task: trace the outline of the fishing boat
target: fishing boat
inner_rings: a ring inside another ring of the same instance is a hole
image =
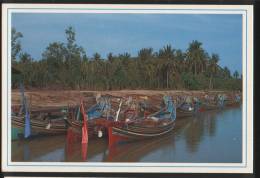
[[[200,107],[200,111],[203,111],[216,110],[224,108],[225,104],[226,104],[225,101],[225,97],[226,96],[222,95],[219,94],[212,98],[206,97],[204,101],[202,101]]]
[[[176,116],[176,109],[171,98],[172,97],[166,96],[163,98],[166,106],[159,111],[144,117],[136,119],[136,120],[125,122],[117,122],[119,121],[114,122],[112,126],[110,126],[108,130],[109,138],[109,145],[113,145],[115,143],[123,141],[130,141],[151,138],[161,136],[168,133],[172,131],[174,127]]]
[[[193,116],[195,111],[193,106],[191,105],[193,104],[187,103],[183,103],[178,107],[177,108],[177,118],[180,118],[189,117]]]
[[[195,110],[192,100],[191,96],[178,96],[176,101],[177,105],[177,110],[176,108],[177,115],[178,120],[180,118],[190,117],[194,115],[195,111]]]
[[[213,110],[217,110],[221,107],[216,103],[210,102],[202,102],[200,107],[201,109],[199,110],[204,111]]]
[[[233,97],[227,98],[225,101],[225,106],[228,107],[237,107],[241,105],[241,96],[237,94]]]
[[[58,109],[56,108],[51,110],[52,109],[46,110],[47,109],[41,110],[35,110],[30,113],[30,115],[29,126],[31,130],[33,135],[44,134],[53,134],[53,135],[66,133],[67,127],[66,121],[67,117],[67,114],[65,109]],[[13,128],[22,129],[26,128],[26,115],[24,114],[14,113],[13,111],[11,118]]]
[[[26,138],[27,138],[32,135],[45,134],[52,134],[56,135],[57,134],[66,133],[67,127],[66,121],[67,117],[67,110],[64,108],[46,108],[36,109],[32,110],[29,106],[27,100],[27,98],[24,93],[24,87],[22,83],[20,83],[21,103],[21,105],[12,107],[11,121],[12,125],[12,137],[13,139],[17,139],[19,134],[21,134]]]
[[[133,101],[132,97],[117,97],[109,95],[100,96],[98,100],[97,98],[97,103],[86,110],[86,114],[88,119],[87,122],[88,122],[89,138],[97,137],[101,138],[102,137],[106,137],[108,134],[108,128],[116,122],[124,124],[124,123],[129,121],[133,122],[137,117],[146,116],[153,113],[154,109],[148,108],[148,104],[143,101]],[[80,136],[81,134],[82,123],[82,119],[80,116],[80,111],[79,107],[75,107],[73,114],[68,121],[70,125],[72,130]]]
[[[82,119],[79,119],[75,118],[75,113],[81,112],[79,111],[79,106],[78,106],[76,107],[75,108],[73,113],[72,111],[72,113],[67,121],[68,121],[69,126],[68,131],[72,131],[74,135],[75,134],[78,135],[80,138],[82,134],[82,127],[83,123]],[[87,130],[88,128],[88,137],[90,138],[94,136],[94,126],[93,122],[88,121]]]
[[[104,97],[99,97],[96,104],[92,105],[89,109],[86,109],[87,123],[88,132],[88,136],[89,138],[98,137],[102,137],[107,133],[105,125],[113,119],[110,114],[111,110],[111,107],[108,96],[102,96]],[[69,116],[68,122],[72,131],[80,136],[81,136],[82,132],[83,119],[82,114],[79,105],[73,108],[72,107],[70,118]]]
[[[225,102],[225,106],[228,107],[237,107],[241,105],[241,102],[236,101],[232,100],[228,100],[226,101]]]

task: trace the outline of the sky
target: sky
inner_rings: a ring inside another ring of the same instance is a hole
[[[72,26],[75,30],[76,34],[76,43],[84,48],[88,56],[92,56],[97,51],[104,59],[110,51],[115,55],[126,52],[130,53],[132,56],[136,56],[138,52],[141,48],[151,47],[156,51],[168,44],[171,44],[173,48],[180,49],[184,51],[188,48],[189,43],[195,40],[202,42],[204,49],[210,54],[215,53],[219,54],[220,59],[219,63],[222,67],[227,66],[233,72],[237,69],[241,74],[242,68],[242,15],[238,14],[77,14],[25,13],[14,13],[12,16],[12,27],[23,34],[21,41],[23,51],[28,53],[35,59],[41,59],[42,54],[48,45],[53,42],[66,42],[65,30],[68,26]]]

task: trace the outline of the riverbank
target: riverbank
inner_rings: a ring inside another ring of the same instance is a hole
[[[201,98],[206,95],[213,96],[217,94],[224,94],[228,96],[233,96],[236,91],[218,91],[214,90],[210,91],[206,91],[174,90],[165,90],[161,91],[157,90],[129,90],[107,91],[90,91],[68,90],[33,90],[29,91],[26,91],[25,94],[27,97],[31,106],[34,107],[59,107],[71,105],[79,104],[81,98],[90,102],[95,102],[95,96],[98,94],[104,95],[107,94],[120,97],[133,96],[131,97],[147,96],[148,98],[159,99],[166,94],[170,95],[174,97],[181,96],[189,96]],[[21,98],[19,90],[12,90],[12,105],[20,105],[20,98]]]

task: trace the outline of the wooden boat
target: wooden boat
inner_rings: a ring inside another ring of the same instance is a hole
[[[73,108],[71,113],[70,114],[69,119],[67,121],[69,126],[68,131],[69,129],[74,132],[72,133],[79,135],[77,136],[81,137],[82,131],[82,121],[78,119],[75,118],[76,113],[79,112],[79,106],[78,106],[74,108]],[[93,127],[94,125],[88,121],[88,137],[93,137],[94,133]]]
[[[225,101],[225,106],[228,107],[237,107],[241,105],[241,96],[237,94],[233,97],[229,98],[228,97]]]
[[[200,107],[202,111],[212,110],[216,110],[223,109],[225,107],[229,106],[230,104],[223,99],[224,100],[219,100],[211,102],[202,102],[201,106]]]
[[[110,107],[109,97],[101,97],[99,102],[98,102],[90,107],[90,108],[86,110],[88,130],[88,136],[89,138],[98,137],[102,137],[106,133],[106,128],[101,125],[102,122],[104,125],[111,120],[111,117],[109,113],[111,106]],[[75,106],[77,107],[72,108],[70,114],[71,112],[68,122],[71,128],[74,133],[78,134],[79,137],[81,137],[82,131],[82,114],[80,110],[80,106]]]
[[[241,105],[241,102],[236,101],[232,100],[228,100],[226,101],[225,102],[225,106],[228,107],[237,107]]]
[[[223,95],[218,95],[218,96],[216,95],[213,99],[204,101],[202,102],[200,107],[202,111],[212,110],[216,110],[224,108],[225,104],[225,96]]]
[[[30,127],[34,134],[54,134],[54,135],[58,134],[62,134],[66,133],[67,127],[66,119],[67,117],[66,113],[61,112],[57,112],[55,109],[55,113],[43,111],[35,111],[31,113],[30,122]],[[23,129],[25,126],[25,117],[24,115],[20,115],[13,113],[11,118],[13,127]]]
[[[200,103],[199,111],[202,112],[206,111],[215,110],[223,109],[225,107],[225,103],[226,95],[224,94],[219,94],[217,95],[211,96],[205,95],[204,99],[201,100]]]
[[[192,104],[187,103],[183,103],[178,107],[177,108],[177,118],[180,118],[189,117],[193,116],[195,111],[194,110],[194,106],[193,108]]]
[[[60,108],[51,108],[31,109],[28,104],[27,99],[24,93],[24,87],[22,83],[20,84],[21,98],[21,106],[13,106],[12,109],[11,120],[13,128],[24,129],[23,135],[26,138],[33,134],[57,134],[66,133],[67,127],[67,125],[65,119],[67,119],[68,109]],[[13,139],[18,137],[12,135]],[[15,134],[18,132],[12,132]]]
[[[16,140],[23,136],[24,134],[24,129],[23,128],[13,127],[11,129],[11,140]]]
[[[164,100],[166,107],[155,113],[147,116],[148,117],[143,117],[131,122],[131,121],[123,123],[124,122],[116,122],[111,126],[110,126],[108,130],[109,138],[109,144],[110,146],[114,144],[115,143],[122,141],[128,141],[144,139],[157,137],[168,133],[172,131],[174,127],[176,116],[176,110],[172,101],[170,97],[164,97]]]
[[[86,113],[88,117],[88,120],[89,138],[98,137],[106,137],[108,134],[108,129],[112,124],[113,126],[116,119],[118,124],[119,123],[123,124],[127,121],[134,121],[137,116],[145,116],[150,114],[154,110],[146,108],[141,112],[136,111],[142,106],[136,106],[132,101],[130,102],[129,98],[116,97],[112,98],[109,94],[105,96],[101,97],[100,101],[96,104],[92,106],[88,109]],[[67,121],[72,128],[73,132],[74,130],[79,136],[81,135],[82,121],[80,118],[76,118],[80,110],[76,108],[70,113],[75,113],[69,117],[71,118]],[[137,103],[141,105],[144,103]]]
[[[220,107],[218,104],[213,103],[209,103],[203,102],[200,106],[200,110],[203,111],[213,110],[217,110],[221,108]]]
[[[167,121],[169,122],[164,122],[161,124],[154,125],[149,127],[150,126],[143,126],[132,124],[120,126],[115,126],[109,127],[109,142],[111,142],[111,140],[114,140],[116,136],[122,137],[123,140],[134,139],[134,140],[147,138],[151,138],[163,135],[169,132],[173,129],[174,125],[174,122],[172,121]]]

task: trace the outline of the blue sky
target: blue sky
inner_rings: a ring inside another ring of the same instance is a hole
[[[73,26],[76,32],[76,38],[77,44],[81,45],[86,50],[87,56],[91,56],[96,52],[100,53],[102,57],[106,57],[109,52],[116,54],[128,52],[133,56],[136,56],[139,49],[146,47],[152,47],[156,51],[167,44],[171,44],[174,48],[186,50],[189,44],[193,40],[197,40],[203,43],[203,47],[209,54],[214,53],[218,53],[220,57],[220,65],[229,67],[233,73],[237,69],[241,74],[242,68],[242,16],[233,14],[220,15],[214,14],[46,14],[16,13],[12,15],[12,27],[14,27],[23,34],[22,43],[22,47],[23,51],[28,52],[35,59],[40,59],[43,51],[45,50],[49,43],[57,41],[66,42],[65,33],[65,29],[69,26]]]

